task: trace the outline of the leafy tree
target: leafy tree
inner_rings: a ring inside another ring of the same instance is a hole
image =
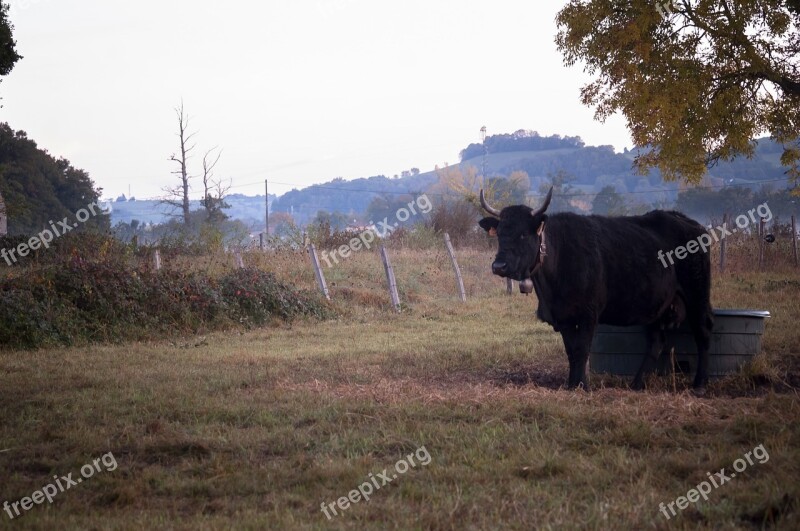
[[[0,192],[5,200],[8,217],[8,230],[11,235],[37,233],[49,227],[50,221],[57,221],[66,217],[73,219],[77,212],[100,200],[101,189],[96,187],[87,172],[73,167],[68,160],[54,158],[28,138],[24,131],[14,131],[7,123],[0,125]],[[80,230],[88,229],[107,230],[110,226],[108,215],[102,214],[90,218],[79,226]]]
[[[542,183],[539,188],[539,196],[544,197],[552,186],[553,190],[553,198],[548,212],[566,212],[581,213],[583,210],[574,204],[575,198],[578,190],[570,184],[575,181],[575,176],[563,171],[559,171],[548,175],[546,182]],[[537,198],[534,202],[534,209],[537,202],[541,199]]]
[[[329,228],[334,231],[340,231],[344,229],[348,226],[350,220],[346,215],[340,212],[331,212],[320,210],[312,221],[313,225],[330,227]]]
[[[460,161],[464,161],[483,156],[486,150],[489,154],[497,153],[528,151],[542,151],[560,149],[576,149],[584,146],[583,141],[578,137],[562,137],[558,135],[543,138],[537,131],[519,130],[512,134],[503,134],[488,136],[484,143],[477,143],[471,144],[460,153]]]
[[[709,217],[722,218],[723,214],[728,213],[735,216],[752,208],[758,204],[750,189],[737,187],[735,188],[728,188],[717,191],[711,189],[701,188],[689,189],[680,193],[677,200],[676,208],[685,213],[699,217]]]
[[[18,60],[22,58],[16,51],[16,42],[13,37],[13,26],[8,18],[9,4],[0,1],[0,76],[5,76],[9,74]]]
[[[595,197],[592,204],[592,213],[600,215],[625,215],[627,211],[624,199],[621,195],[617,193],[614,186],[605,186]]]
[[[409,203],[413,202],[421,193],[411,193],[409,194],[385,194],[375,197],[368,206],[366,212],[366,216],[371,224],[378,224],[386,219],[390,223],[400,222],[397,219],[397,214],[400,209],[407,208]],[[411,216],[408,222],[413,224],[415,216]]]
[[[581,90],[583,104],[596,107],[596,118],[603,120],[618,111],[624,113],[635,144],[652,147],[635,158],[635,167],[645,174],[651,167],[660,169],[668,181],[681,178],[698,183],[711,164],[740,155],[752,156],[755,149],[752,139],[767,131],[784,146],[781,160],[796,180],[800,175],[800,31],[800,1],[791,0],[570,0],[557,16],[559,32],[555,40],[567,66],[582,62],[595,80]]]
[[[285,212],[272,212],[269,217],[269,225],[274,234],[279,237],[286,237],[295,233],[297,230],[293,217],[289,214]]]
[[[527,173],[520,171],[516,171],[508,178],[498,177],[486,178],[486,189],[492,191],[492,197],[498,204],[505,205],[517,205],[526,203],[527,194],[529,187],[529,179]]]

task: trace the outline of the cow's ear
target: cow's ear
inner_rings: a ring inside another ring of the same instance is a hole
[[[497,228],[499,224],[499,220],[493,217],[487,217],[480,220],[479,225],[491,236],[496,236],[497,232]]]

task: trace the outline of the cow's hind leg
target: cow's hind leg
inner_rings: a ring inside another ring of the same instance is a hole
[[[640,368],[630,387],[635,390],[642,390],[644,387],[644,380],[647,375],[653,372],[662,353],[665,341],[665,336],[663,326],[657,322],[647,327],[648,341],[648,352],[646,352]]]

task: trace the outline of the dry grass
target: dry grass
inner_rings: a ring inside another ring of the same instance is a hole
[[[504,295],[505,284],[487,273],[492,251],[459,251],[471,302],[459,304],[446,252],[391,251],[406,310],[401,316],[390,313],[377,254],[361,253],[326,272],[341,319],[159,343],[1,354],[0,501],[15,501],[107,452],[114,452],[120,467],[91,479],[13,521],[0,511],[0,526],[10,528],[177,529],[274,528],[461,529],[748,528],[771,524],[786,530],[799,527],[800,413],[796,392],[800,354],[800,274],[796,271],[727,274],[714,279],[715,306],[765,308],[772,312],[764,342],[765,351],[753,366],[714,384],[706,398],[693,397],[681,380],[675,393],[670,382],[655,380],[645,394],[628,391],[624,381],[595,377],[593,393],[562,391],[567,364],[559,336],[534,320],[535,298]],[[429,466],[411,471],[329,522],[320,510],[320,502],[332,502],[424,444],[432,458]],[[659,502],[670,502],[761,443],[769,451],[769,462],[754,465],[669,522],[659,513]],[[303,287],[315,287],[306,255],[247,255],[244,262],[273,271]],[[193,267],[231,267],[221,257],[193,262]]]

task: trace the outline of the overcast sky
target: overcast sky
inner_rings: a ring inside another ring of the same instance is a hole
[[[198,144],[190,169],[199,173],[202,152],[218,145],[224,150],[217,174],[233,178],[234,193],[263,194],[263,179],[271,180],[270,193],[281,193],[341,176],[347,179],[383,174],[390,176],[415,166],[424,171],[458,160],[458,151],[480,138],[480,127],[486,125],[490,135],[530,128],[544,134],[579,135],[590,145],[610,144],[621,150],[632,142],[620,116],[602,124],[593,120],[593,110],[580,105],[579,89],[589,79],[579,67],[565,68],[554,44],[556,14],[566,0],[404,0],[267,0],[263,2],[192,0],[11,0],[10,14],[22,59],[0,86],[0,119],[23,131],[54,156],[66,158],[89,173],[107,197],[131,192],[139,198],[155,197],[175,179],[169,158],[177,149],[175,107],[184,100]]]

